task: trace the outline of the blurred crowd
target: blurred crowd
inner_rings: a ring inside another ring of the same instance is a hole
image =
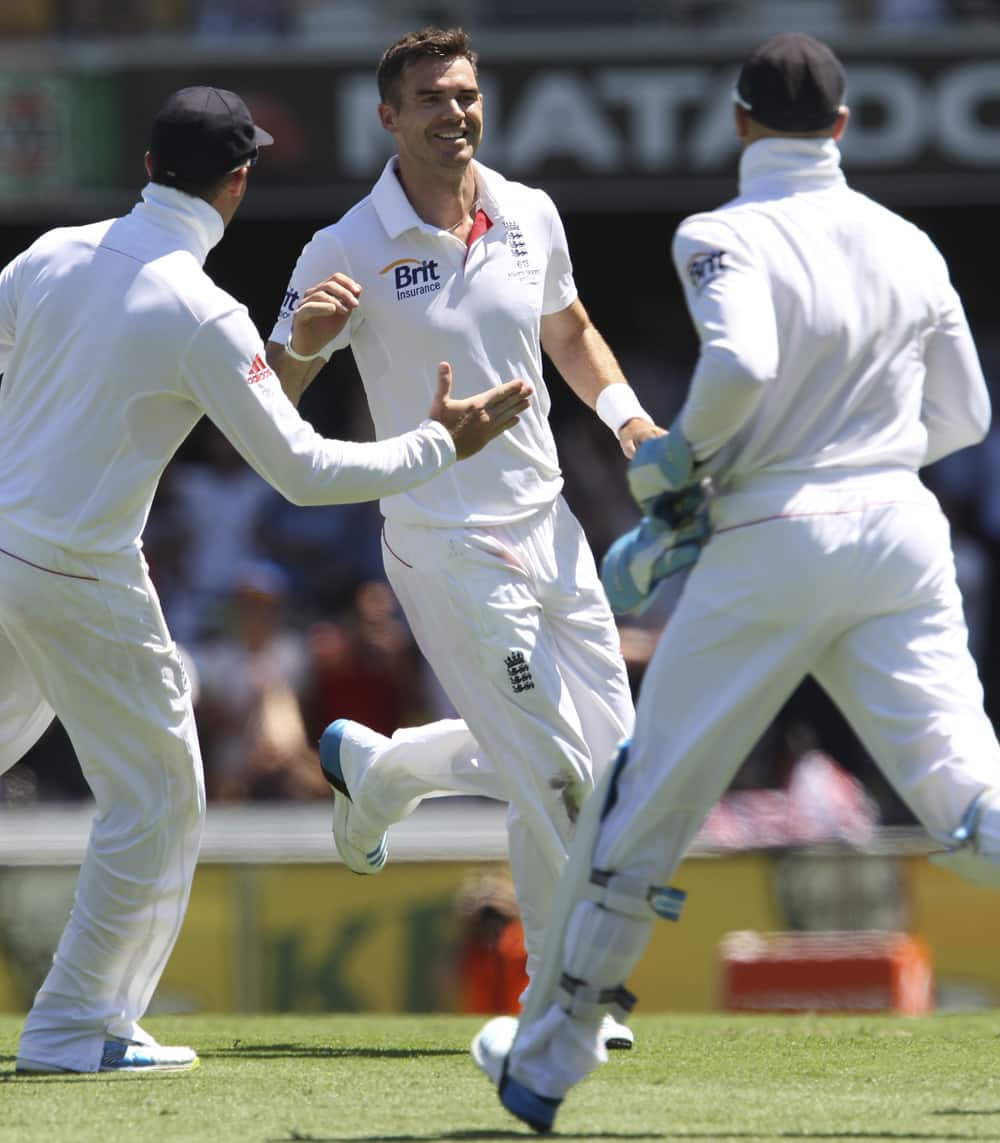
[[[0,9],[0,35],[82,38],[127,36],[270,37],[309,38],[382,35],[429,23],[460,24],[472,29],[525,27],[562,29],[596,27],[715,28],[765,34],[793,26],[822,35],[873,27],[931,29],[956,24],[982,24],[1000,21],[999,0],[618,0],[611,10],[604,0],[5,0]]]

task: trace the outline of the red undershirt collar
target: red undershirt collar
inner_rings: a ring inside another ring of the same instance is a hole
[[[475,213],[472,226],[467,239],[467,248],[471,246],[474,242],[488,231],[492,227],[493,223],[484,210],[480,206]]]

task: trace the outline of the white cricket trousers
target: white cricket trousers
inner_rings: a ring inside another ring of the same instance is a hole
[[[25,1021],[17,1056],[81,1072],[97,1071],[106,1034],[149,1039],[136,1024],[148,1005],[176,939],[187,905],[205,814],[204,782],[188,681],[139,551],[98,558],[73,554],[35,539],[0,521],[0,774],[10,768],[40,736],[56,713],[65,726],[97,807],[71,913],[45,980]]]
[[[786,491],[803,477],[761,478],[714,506],[716,532],[693,569],[643,678],[635,734],[606,815],[576,876],[589,878],[589,867],[611,870],[650,886],[668,883],[712,805],[720,798],[752,746],[802,679],[811,673],[840,708],[891,783],[934,838],[944,842],[980,791],[1000,785],[1000,746],[983,708],[983,692],[969,648],[946,520],[933,496],[910,472],[817,476],[795,496]],[[580,883],[564,934],[552,933],[563,971],[599,989],[623,984],[646,946],[652,921],[623,915],[581,899]],[[522,1027],[510,1058],[511,1075],[543,1095],[558,1098],[603,1058],[593,1019],[586,1028],[552,1004],[531,1027]]]
[[[634,708],[618,632],[582,529],[561,497],[550,508],[519,524],[455,529],[416,527],[387,521],[382,540],[386,571],[419,646],[461,717],[398,733],[379,762],[385,796],[380,812],[391,821],[411,810],[416,799],[437,792],[475,794],[507,801],[510,864],[525,933],[529,977],[538,961],[554,886],[562,869],[578,808],[622,740],[633,732]]]

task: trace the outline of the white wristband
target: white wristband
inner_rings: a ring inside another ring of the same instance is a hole
[[[294,349],[292,345],[293,331],[290,331],[284,347],[285,351],[293,360],[305,363],[310,362],[321,356],[321,351],[310,355],[305,355],[301,354]]]
[[[622,426],[630,419],[638,417],[653,423],[653,419],[642,407],[633,389],[626,383],[614,383],[602,389],[596,398],[595,412],[611,431],[617,435]]]

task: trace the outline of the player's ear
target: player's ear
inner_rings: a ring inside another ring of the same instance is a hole
[[[240,198],[244,192],[246,182],[248,175],[248,168],[243,166],[227,174],[224,186],[225,193],[236,198]]]
[[[847,106],[841,106],[831,132],[832,137],[835,141],[839,141],[843,134],[848,122],[850,113]]]
[[[151,153],[147,151],[144,157],[144,166],[148,178],[151,178],[153,169]]]
[[[391,104],[385,103],[380,103],[378,107],[378,113],[381,124],[385,130],[390,133],[394,133],[397,124],[396,109]]]

